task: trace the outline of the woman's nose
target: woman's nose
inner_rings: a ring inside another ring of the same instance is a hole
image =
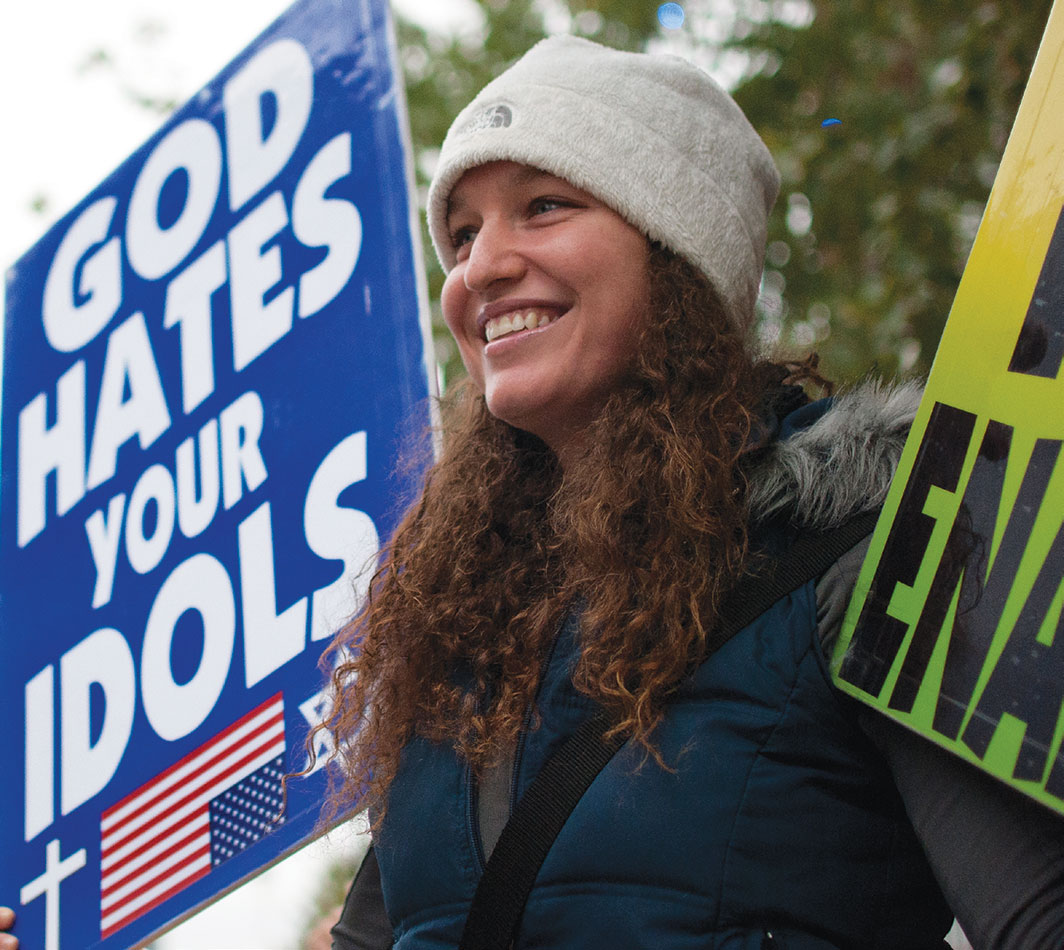
[[[526,264],[511,228],[504,224],[485,224],[479,230],[472,243],[464,272],[464,283],[469,290],[482,294],[497,285],[518,280],[525,272]]]

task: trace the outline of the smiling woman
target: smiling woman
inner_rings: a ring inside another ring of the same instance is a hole
[[[445,319],[459,346],[466,367],[492,415],[541,438],[557,454],[570,450],[632,367],[636,341],[648,314],[648,240],[609,207],[562,179],[513,162],[494,162],[467,171],[451,193],[447,223],[457,260],[446,280],[441,299]]]
[[[1064,933],[1064,837],[1057,822],[942,752],[859,709],[836,690],[825,663],[863,555],[860,536],[886,492],[919,398],[918,387],[871,386],[811,403],[798,382],[821,383],[814,363],[777,363],[758,357],[750,342],[769,212],[780,182],[768,151],[729,96],[697,68],[676,57],[621,53],[575,38],[544,40],[481,92],[457,118],[443,145],[429,198],[429,228],[447,276],[441,304],[469,374],[444,405],[443,449],[419,497],[388,544],[364,608],[337,637],[331,719],[344,779],[334,805],[359,796],[373,819],[374,848],[357,877],[334,935],[340,950],[472,946],[460,941],[481,882],[490,878],[510,816],[568,739],[599,719],[621,743],[560,828],[514,928],[498,946],[543,947],[926,950],[941,945],[952,918],[944,893],[979,946],[1056,946]],[[970,836],[1008,865],[1009,888],[982,872]],[[723,633],[740,585],[749,616]],[[784,590],[764,578],[781,563],[795,580]]]

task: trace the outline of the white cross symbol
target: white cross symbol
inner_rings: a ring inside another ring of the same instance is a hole
[[[60,860],[60,843],[58,839],[54,839],[48,843],[46,851],[46,868],[43,874],[22,887],[20,893],[21,904],[25,906],[39,896],[46,895],[46,903],[45,950],[59,950],[59,887],[62,881],[86,865],[86,852],[83,848],[64,859]]]

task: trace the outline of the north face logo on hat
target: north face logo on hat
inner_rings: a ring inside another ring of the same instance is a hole
[[[497,104],[485,108],[472,117],[462,131],[467,134],[493,128],[505,128],[511,125],[513,118],[513,113],[509,106],[502,104]]]

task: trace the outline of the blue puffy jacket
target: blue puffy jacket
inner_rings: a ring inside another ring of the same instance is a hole
[[[859,727],[851,703],[833,688],[817,632],[818,610],[812,581],[779,602],[712,655],[676,693],[654,738],[670,770],[664,770],[627,745],[595,780],[561,831],[537,878],[514,943],[519,950],[593,947],[744,950],[919,950],[939,947],[951,920],[883,762]],[[477,788],[467,768],[447,745],[414,739],[406,749],[375,844],[386,905],[399,950],[456,947],[485,861],[477,827]],[[570,673],[577,657],[578,618],[570,617],[559,634],[544,671],[536,702],[541,725],[522,734],[516,751],[510,800],[522,795],[550,753],[593,711],[589,701],[573,689]],[[775,494],[792,504],[817,506],[801,491],[825,492],[825,485],[790,486],[777,458],[762,480],[780,483],[753,493],[757,504],[771,510]],[[804,409],[781,427],[784,447],[816,422],[824,430],[823,405]],[[857,486],[865,505],[876,500],[867,481]]]

